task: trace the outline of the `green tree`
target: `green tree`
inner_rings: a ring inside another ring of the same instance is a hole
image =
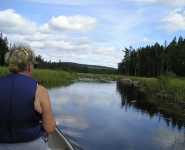
[[[0,33],[0,65],[5,65],[5,62],[4,57],[6,53],[8,50],[8,41],[6,37],[5,36],[4,38],[2,33]]]
[[[179,37],[178,41],[176,37],[170,42],[168,46],[166,41],[164,46],[159,44],[160,43],[155,43],[154,45],[142,47],[137,49],[129,48],[125,48],[125,54],[123,60],[119,63],[118,68],[119,72],[125,74],[129,75],[146,76],[158,76],[162,74],[164,74],[168,72],[172,72],[180,76],[185,76],[185,39],[182,38],[184,37]]]

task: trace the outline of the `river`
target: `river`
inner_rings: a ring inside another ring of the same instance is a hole
[[[77,82],[68,86],[59,88],[55,88],[48,90],[51,97],[53,110],[60,128],[66,135],[72,141],[77,144],[82,148],[86,150],[185,150],[185,128],[176,126],[171,123],[166,121],[166,118],[159,114],[151,115],[141,109],[134,107],[134,105],[123,105],[123,99],[117,89],[116,82],[107,83],[89,82]]]

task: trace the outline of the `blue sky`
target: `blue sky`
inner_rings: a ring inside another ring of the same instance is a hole
[[[117,63],[120,62],[123,56],[121,49],[131,46],[138,47],[157,42],[163,44],[166,39],[169,42],[174,36],[185,35],[185,0],[100,0],[52,0],[2,0],[0,6],[0,32],[3,32],[11,42],[28,44],[32,47],[36,54],[42,55],[45,59],[55,61],[61,60],[87,64],[102,65],[114,67],[117,67]]]

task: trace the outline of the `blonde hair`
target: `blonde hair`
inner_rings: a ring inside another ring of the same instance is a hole
[[[9,71],[12,72],[16,73],[26,70],[27,65],[32,64],[34,64],[36,62],[35,59],[35,55],[31,48],[27,46],[16,46],[11,49],[10,49],[8,53],[6,53],[5,57],[5,61],[8,65]]]

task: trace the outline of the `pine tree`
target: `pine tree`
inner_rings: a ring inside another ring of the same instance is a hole
[[[0,33],[0,65],[5,65],[5,62],[4,57],[6,53],[7,51],[8,53],[8,41],[6,37],[5,36],[4,38],[2,33]]]

